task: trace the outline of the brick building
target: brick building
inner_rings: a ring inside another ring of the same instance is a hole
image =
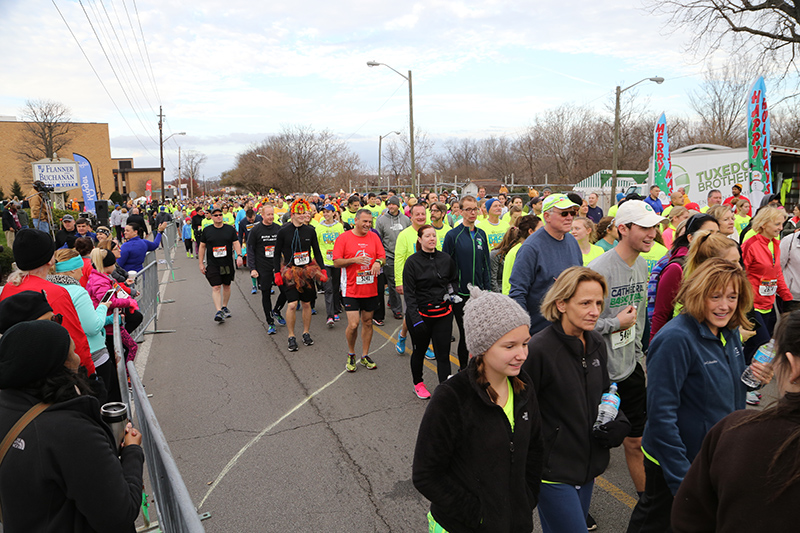
[[[153,179],[153,190],[160,188],[160,174],[158,168],[136,169],[131,158],[111,158],[108,123],[84,123],[72,122],[70,128],[71,141],[57,153],[59,157],[72,159],[74,152],[87,158],[91,163],[99,198],[107,199],[116,190],[122,193],[133,191],[138,195],[144,195],[146,180]],[[27,134],[24,122],[18,121],[13,117],[0,117],[0,186],[8,197],[14,180],[18,181],[24,191],[29,191],[33,180],[31,161],[22,160],[16,152],[25,141]],[[81,189],[67,192],[67,197],[82,200]]]

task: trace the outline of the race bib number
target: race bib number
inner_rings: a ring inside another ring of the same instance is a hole
[[[265,247],[265,257],[270,257],[268,258],[274,257],[274,251],[275,247],[273,244],[272,246],[268,245],[266,246]]]
[[[613,349],[619,349],[631,343],[634,339],[634,332],[635,326],[632,326],[626,329],[614,332],[611,335],[612,341],[612,345]]]
[[[326,251],[326,260],[332,262],[333,260],[333,251],[334,250],[330,249]]]
[[[767,280],[762,279],[760,283],[759,290],[759,294],[762,296],[775,296],[777,291],[777,279]]]
[[[213,257],[218,258],[226,257],[227,255],[227,247],[225,246],[220,246],[218,247],[213,247],[212,250]]]
[[[310,263],[310,257],[309,252],[297,252],[293,254],[294,262],[295,266],[302,266],[306,265]]]
[[[374,283],[374,277],[369,269],[364,271],[358,271],[356,277],[356,285],[368,285]]]

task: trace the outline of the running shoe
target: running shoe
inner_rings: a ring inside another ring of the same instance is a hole
[[[313,345],[314,343],[309,333],[303,333],[302,336],[303,341],[304,345],[309,346]]]
[[[252,287],[251,292],[251,294],[256,295],[258,291],[257,287]]]
[[[340,321],[340,317],[339,314],[335,314],[333,318],[335,322],[336,322]]]
[[[385,324],[384,320],[374,319],[373,317],[373,324],[381,327],[385,325]]]
[[[335,324],[335,322],[333,318],[331,317],[329,317],[326,322],[328,328],[333,328]]]
[[[394,319],[400,320],[403,319],[403,314],[401,313],[393,313]]]
[[[214,317],[214,320],[219,323],[221,323],[225,321],[225,319],[224,315],[222,311],[217,311]]]
[[[191,258],[192,256],[190,252],[188,252],[186,253],[187,257],[187,258]]]
[[[312,307],[312,308],[311,312],[312,316],[317,314],[317,313],[316,309]]]
[[[398,335],[398,341],[396,344],[396,350],[398,354],[403,355],[405,353],[405,349],[406,337],[405,337]]]
[[[279,312],[277,312],[273,311],[273,316],[276,322],[281,326],[285,326],[286,322]]]
[[[271,288],[270,290],[270,294],[274,294],[274,288]]]
[[[429,348],[426,350],[425,357],[426,359],[430,360],[434,360],[437,358],[436,357],[433,351]]]
[[[422,381],[414,386],[414,391],[418,398],[425,400],[429,399],[432,396]]]
[[[356,363],[355,354],[348,354],[347,362],[345,367],[348,372],[355,372],[357,369]]]
[[[360,360],[359,359],[359,363],[366,367],[368,369],[374,369],[378,366],[373,362],[369,356],[362,356]]]
[[[272,335],[276,334],[276,328],[274,325],[270,324],[269,326],[268,324],[267,333],[268,335]]]
[[[288,338],[288,350],[291,352],[295,352],[298,350],[298,346],[297,342],[296,337],[293,336]]]
[[[760,404],[760,399],[755,391],[749,391],[746,395],[746,404],[756,406]]]
[[[230,318],[232,315],[230,311],[227,307],[222,307],[221,310],[226,318]]]
[[[586,523],[587,527],[587,531],[596,531],[598,528],[597,524],[595,520],[592,516],[592,515],[587,513]]]

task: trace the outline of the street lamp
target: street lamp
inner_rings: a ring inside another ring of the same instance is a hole
[[[186,135],[186,132],[177,132],[170,135],[165,139],[160,142],[160,175],[161,197],[162,203],[165,199],[164,169],[163,146],[169,139],[176,135]],[[159,123],[159,128],[161,132],[161,123]]]
[[[400,131],[393,131],[379,137],[378,171],[379,185],[380,187],[382,184],[381,167],[382,147],[382,139],[392,134],[400,135]],[[389,182],[389,184],[387,188],[391,187]]]
[[[408,70],[408,75],[406,76],[387,64],[376,62],[375,60],[366,62],[369,67],[373,67],[382,65],[390,69],[408,81],[409,95],[409,114],[410,136],[410,166],[412,182],[412,187],[415,193],[419,194],[416,173],[415,163],[414,140],[413,109],[412,82],[412,74],[411,70]]]
[[[270,162],[273,162],[272,159],[271,159],[265,155],[260,154],[256,154],[254,155],[258,158],[263,158]]]
[[[664,82],[664,77],[652,77],[645,78],[623,89],[618,86],[616,88],[615,122],[614,127],[613,155],[612,158],[612,173],[611,196],[611,205],[615,205],[618,165],[618,152],[620,121],[620,98],[622,93],[635,86],[646,81],[651,81],[660,84]]]

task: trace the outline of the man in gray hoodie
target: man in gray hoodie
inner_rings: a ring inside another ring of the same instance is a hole
[[[392,311],[394,319],[403,319],[402,306],[402,299],[395,290],[394,253],[397,237],[402,230],[408,227],[411,223],[410,219],[400,210],[400,198],[393,196],[386,200],[387,211],[377,218],[375,229],[379,236],[386,252],[386,264],[383,270],[389,290],[389,298],[388,305]],[[379,292],[379,298],[383,300],[383,294]],[[377,318],[383,320],[383,315]]]
[[[619,206],[614,222],[620,235],[619,244],[590,263],[588,267],[603,275],[606,279],[608,290],[603,309],[595,327],[596,332],[602,333],[607,349],[610,380],[617,383],[620,400],[620,408],[631,423],[631,431],[623,443],[628,467],[637,492],[641,494],[645,488],[644,456],[641,450],[641,439],[646,421],[646,401],[645,372],[640,362],[644,357],[642,349],[642,338],[646,322],[646,295],[648,280],[648,270],[646,260],[639,255],[651,250],[657,231],[655,227],[665,219],[656,213],[650,205],[640,200],[626,200]]]

